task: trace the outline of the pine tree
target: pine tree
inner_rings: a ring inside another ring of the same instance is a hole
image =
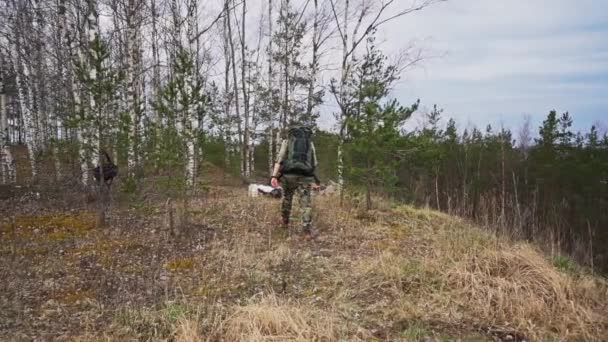
[[[372,204],[371,192],[380,187],[391,192],[396,183],[394,172],[399,156],[395,149],[400,137],[400,127],[418,107],[417,103],[408,108],[401,106],[394,100],[384,103],[393,83],[397,78],[397,67],[390,65],[386,65],[386,57],[375,47],[373,36],[368,41],[368,48],[361,65],[357,67],[352,84],[355,86],[355,96],[357,103],[353,108],[355,112],[349,115],[347,122],[349,137],[347,149],[352,161],[348,167],[351,182],[361,184],[365,187],[366,195],[366,208],[371,210]]]

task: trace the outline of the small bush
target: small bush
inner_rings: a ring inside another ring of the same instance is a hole
[[[576,265],[574,261],[570,258],[566,256],[560,255],[556,255],[558,256],[553,257],[552,264],[559,270],[565,272],[571,272],[575,271],[576,267]]]
[[[137,179],[134,177],[126,177],[122,183],[122,192],[126,193],[127,194],[133,194],[137,191],[138,183]]]

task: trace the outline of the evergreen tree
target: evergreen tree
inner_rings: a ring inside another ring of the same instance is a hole
[[[375,47],[373,38],[370,38],[362,64],[357,67],[354,76],[356,100],[355,112],[348,117],[347,124],[349,139],[347,145],[347,151],[351,158],[348,173],[352,181],[364,185],[366,193],[366,209],[371,209],[372,205],[371,194],[373,190],[379,187],[392,191],[397,181],[394,171],[400,155],[394,150],[400,138],[400,127],[418,107],[417,103],[408,108],[400,105],[395,99],[384,103],[393,83],[397,78],[397,67],[386,64],[386,57]]]
[[[157,160],[159,167],[168,169],[179,168],[183,169],[183,177],[176,177],[176,181],[181,179],[186,186],[193,186],[196,175],[193,163],[197,142],[198,123],[203,114],[199,113],[197,117],[191,117],[192,110],[201,103],[207,102],[202,90],[202,86],[198,79],[191,76],[194,69],[194,62],[188,50],[180,49],[177,54],[172,67],[172,78],[161,90],[158,100],[154,102],[154,106],[163,123],[163,127],[159,144]]]

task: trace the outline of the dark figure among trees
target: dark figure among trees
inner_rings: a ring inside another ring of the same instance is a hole
[[[110,187],[112,183],[114,178],[118,175],[118,169],[117,165],[113,163],[109,155],[106,151],[102,151],[105,157],[105,161],[102,163],[103,177],[103,181],[106,185],[106,186]],[[101,170],[99,165],[93,169],[93,174],[96,182],[100,183],[101,176],[100,172]]]

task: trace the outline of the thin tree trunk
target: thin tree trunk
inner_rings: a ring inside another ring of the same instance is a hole
[[[236,61],[235,50],[232,31],[231,17],[230,12],[230,4],[229,0],[225,0],[225,13],[227,20],[226,22],[227,26],[229,39],[228,40],[230,48],[231,56],[231,63],[233,78],[233,91],[234,95],[237,124],[239,146],[242,150],[243,144],[243,132],[242,128],[241,119],[238,87],[237,86],[238,82],[236,65]],[[245,171],[243,167],[243,163],[242,159],[240,165],[241,171],[241,175],[244,175]]]
[[[57,180],[62,179],[62,174],[59,143],[61,132],[61,119],[59,115],[59,112],[62,107],[59,102],[64,100],[69,95],[63,86],[68,84],[68,79],[65,65],[67,64],[67,60],[64,45],[67,43],[63,41],[67,36],[67,25],[66,14],[67,10],[66,5],[66,0],[59,0],[58,7],[58,20],[57,22],[58,26],[56,40],[57,38],[57,44],[56,48],[57,54],[57,62],[56,64],[58,77],[61,85],[62,85],[61,89],[57,90],[56,97],[57,106],[55,104],[54,116],[52,120],[55,127],[53,137],[54,137],[53,150]]]
[[[348,31],[349,9],[349,0],[345,0],[345,6],[344,19],[342,33],[343,34],[342,41],[343,54],[342,59],[340,87],[340,96],[339,94],[341,108],[339,124],[341,126],[340,131],[338,147],[337,163],[338,183],[338,189],[342,205],[343,200],[344,182],[344,164],[343,149],[345,137],[345,124],[344,122],[346,118],[345,108],[346,90],[345,88],[348,75]]]
[[[152,35],[152,39],[151,43],[153,63],[153,73],[152,82],[154,95],[159,93],[161,87],[160,64],[160,54],[159,50],[158,42],[160,38],[158,32],[158,21],[159,15],[158,10],[156,6],[156,0],[151,0],[151,5]],[[157,116],[157,125],[159,124],[158,120],[159,116]]]
[[[513,182],[514,193],[514,197],[516,209],[517,223],[517,227],[519,231],[520,234],[523,233],[523,220],[521,212],[518,193],[518,186],[516,178],[515,172],[512,172]]]
[[[316,80],[318,69],[318,52],[320,43],[319,38],[319,27],[319,17],[318,0],[314,0],[314,11],[315,11],[313,27],[313,46],[311,68],[309,84],[307,103],[307,116],[309,120],[312,120],[312,115],[314,104],[313,98],[316,84]]]
[[[101,62],[102,56],[99,56],[94,48],[99,41],[99,30],[97,6],[96,0],[88,0],[87,26],[88,30],[89,61],[88,66],[90,87],[89,88],[89,105],[90,117],[95,119],[96,126],[92,128],[91,141],[92,147],[97,150],[97,161],[100,172],[100,176],[98,181],[97,220],[96,228],[101,228],[105,226],[106,222],[105,218],[107,203],[104,181],[103,158],[103,131],[102,127],[103,123],[101,103],[98,103],[102,90],[98,80],[97,69]]]
[[[159,15],[156,3],[156,0],[151,0],[150,7],[151,7],[152,33],[152,39],[151,43],[153,63],[153,70],[152,83],[154,96],[158,96],[161,90],[160,60],[160,49],[158,45],[160,38],[158,32],[158,21]],[[155,146],[155,151],[156,155],[154,160],[157,171],[159,166],[158,161],[161,147],[160,143],[162,128],[162,123],[161,116],[157,112],[155,115],[155,128],[154,132]]]
[[[126,24],[127,28],[126,41],[126,69],[127,91],[127,107],[130,117],[130,124],[128,136],[128,177],[134,177],[137,163],[138,143],[139,135],[140,107],[137,88],[139,83],[136,74],[139,69],[137,65],[139,52],[139,37],[138,0],[128,0],[126,15]]]
[[[439,176],[439,172],[438,168],[435,172],[435,191],[437,210],[439,210],[440,212],[441,209],[439,193],[439,184],[438,180]]]
[[[223,21],[224,55],[225,66],[224,71],[224,117],[222,121],[224,133],[224,154],[225,160],[224,160],[226,168],[230,167],[231,147],[231,135],[230,133],[231,129],[230,125],[231,119],[231,98],[233,93],[230,88],[231,62],[229,36],[228,32],[227,17],[225,16]]]
[[[283,92],[283,118],[281,126],[283,133],[286,132],[288,125],[288,118],[292,119],[291,118],[292,114],[291,112],[289,98],[290,100],[290,81],[289,83],[290,75],[290,60],[287,51],[289,51],[288,39],[284,39],[285,43],[286,44],[282,47],[286,55],[284,59],[283,66],[283,83],[284,87]],[[287,15],[284,13],[288,11],[285,8],[284,1],[281,4],[281,16],[284,17]],[[289,34],[286,22],[283,26],[283,34],[287,37]]]
[[[587,220],[587,224],[589,239],[589,266],[590,264],[592,274],[596,273],[595,272],[594,263],[594,255],[593,246],[594,234],[590,224],[589,220]]]
[[[196,174],[195,152],[196,150],[194,133],[197,129],[198,121],[196,114],[198,103],[194,103],[191,99],[195,98],[194,93],[193,85],[198,77],[196,55],[197,48],[195,45],[195,39],[193,39],[196,29],[197,7],[196,0],[190,0],[188,8],[187,25],[187,38],[189,43],[188,52],[192,62],[192,68],[186,77],[186,91],[189,104],[186,113],[185,123],[186,131],[184,132],[187,146],[187,185],[189,189],[194,185]]]
[[[506,207],[506,186],[505,163],[505,146],[504,135],[505,133],[503,128],[501,142],[501,186],[502,190],[501,197],[501,225],[504,229],[506,219],[505,215]]]
[[[31,22],[33,31],[28,36],[33,47],[33,51],[29,51],[34,61],[30,60],[30,75],[29,79],[30,87],[30,98],[32,114],[34,115],[34,137],[38,151],[42,151],[46,146],[48,141],[47,136],[48,130],[47,119],[48,107],[47,109],[46,76],[45,71],[48,69],[43,56],[45,38],[43,35],[45,21],[41,13],[38,1],[32,1],[33,15]]]
[[[251,177],[250,152],[249,153],[250,146],[250,91],[247,82],[248,67],[246,57],[246,44],[245,39],[247,2],[246,0],[242,0],[242,6],[241,27],[238,31],[241,50],[241,85],[243,97],[243,117],[244,121],[243,134],[242,157],[243,168],[245,177]]]
[[[467,142],[463,141],[464,147],[463,145],[464,151],[464,164],[463,173],[462,192],[461,211],[464,216],[468,216],[468,194],[467,190],[468,178],[468,155]]]
[[[6,93],[4,84],[5,70],[5,59],[0,50],[0,170],[2,174],[2,184],[14,183],[16,180],[13,159],[10,147],[10,140],[8,126],[6,100]]]
[[[69,80],[71,96],[74,106],[74,112],[76,116],[77,125],[75,129],[76,139],[78,143],[79,149],[80,182],[83,186],[87,186],[89,177],[88,166],[88,159],[86,135],[86,126],[84,122],[84,108],[82,104],[82,98],[83,92],[81,84],[76,74],[79,72],[79,66],[83,68],[85,63],[80,42],[82,37],[77,31],[81,29],[77,14],[76,16],[76,23],[72,25],[72,29],[66,30],[66,41],[71,53],[69,66],[70,66],[69,74],[70,80]]]
[[[272,0],[268,0],[268,28],[269,32],[268,34],[269,38],[268,47],[268,80],[269,102],[269,109],[268,107],[270,121],[268,138],[269,142],[268,151],[269,158],[268,163],[269,169],[269,173],[272,174],[274,166],[275,155],[274,154],[274,107],[274,102],[273,75],[273,43],[272,45],[273,35]]]
[[[14,43],[12,47],[13,61],[16,70],[15,81],[17,89],[18,100],[23,120],[25,135],[25,141],[28,151],[32,177],[35,181],[38,173],[36,155],[37,157],[37,148],[35,136],[35,118],[32,111],[33,103],[33,97],[30,85],[30,78],[29,67],[25,57],[27,54],[22,45],[21,33],[18,27],[19,25],[17,19],[14,24]],[[15,10],[15,16],[19,18],[17,6],[13,3]]]

